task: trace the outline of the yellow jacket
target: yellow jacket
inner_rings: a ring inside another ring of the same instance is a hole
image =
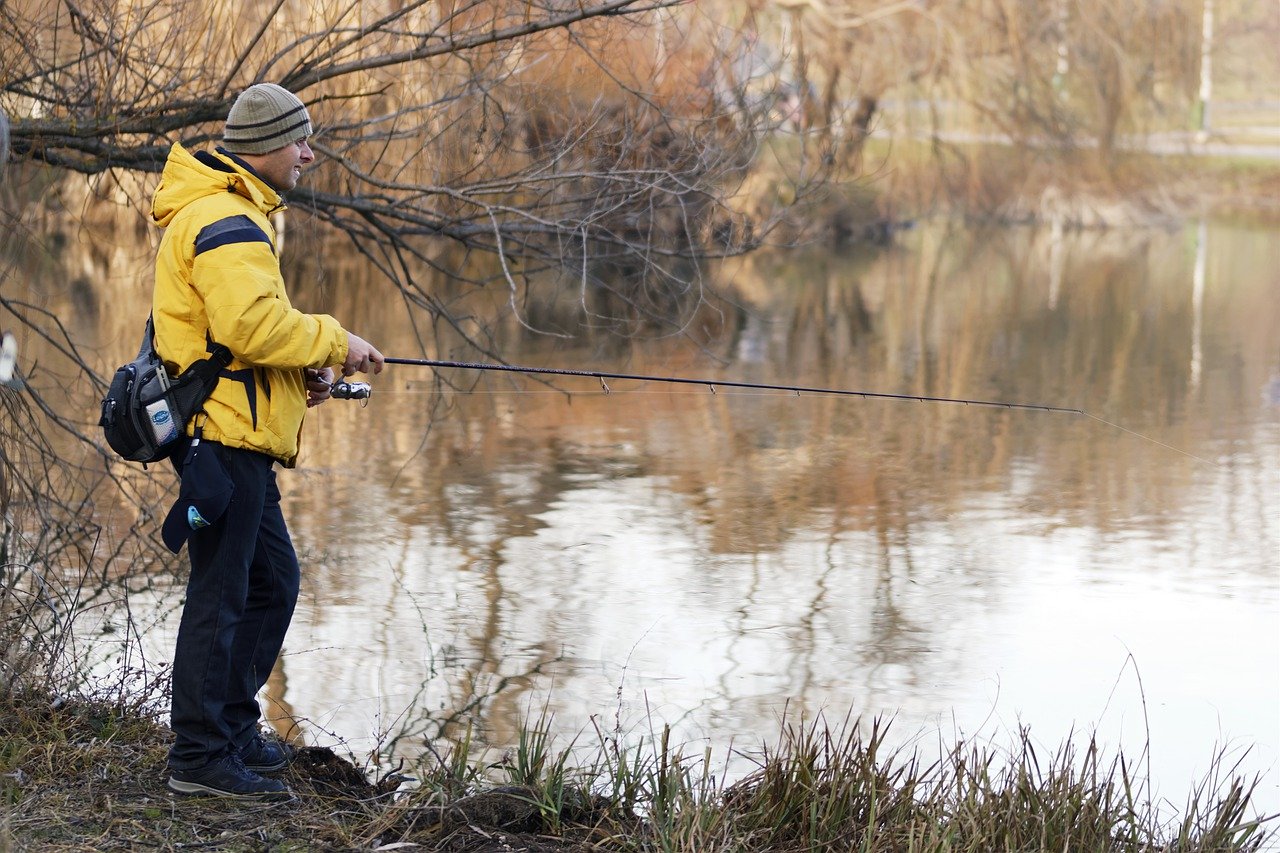
[[[210,340],[227,346],[234,356],[204,408],[203,435],[207,440],[266,453],[290,467],[295,465],[307,397],[303,369],[340,365],[347,356],[347,333],[332,316],[302,313],[291,306],[285,291],[270,214],[285,207],[279,194],[233,157],[221,151],[192,154],[176,143],[170,152],[153,201],[152,218],[165,229],[158,252],[153,299],[156,350],[171,371],[179,371],[208,355]]]

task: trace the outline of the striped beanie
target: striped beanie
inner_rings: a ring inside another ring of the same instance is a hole
[[[312,127],[307,109],[299,98],[279,85],[268,83],[258,83],[249,87],[239,95],[230,110],[223,133],[223,146],[228,152],[248,154],[265,154],[312,135]]]

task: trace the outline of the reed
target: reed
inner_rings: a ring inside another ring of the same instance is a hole
[[[0,696],[0,849],[74,851],[199,846],[221,850],[367,849],[396,843],[426,850],[493,850],[497,838],[510,849],[635,851],[950,851],[1257,851],[1277,842],[1276,816],[1256,816],[1251,803],[1257,782],[1244,779],[1222,753],[1179,817],[1161,817],[1132,758],[1107,757],[1094,739],[1045,752],[1024,730],[1011,749],[960,743],[938,760],[922,761],[917,752],[890,747],[886,721],[783,721],[776,743],[753,751],[733,750],[732,757],[750,760],[751,769],[731,779],[706,747],[685,751],[665,726],[630,747],[621,745],[617,732],[601,733],[592,748],[557,747],[546,710],[526,721],[502,762],[486,765],[469,754],[469,743],[419,762],[414,790],[396,793],[404,774],[378,774],[326,749],[306,748],[286,776],[299,798],[279,806],[229,804],[210,799],[173,799],[163,790],[164,762],[169,736],[150,703],[104,693],[52,696],[30,689]]]

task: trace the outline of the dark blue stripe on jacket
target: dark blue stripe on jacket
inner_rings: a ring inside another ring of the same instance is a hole
[[[219,220],[201,229],[195,240],[195,252],[197,256],[202,253],[225,245],[238,243],[263,242],[274,250],[270,239],[260,226],[246,215],[238,215]]]

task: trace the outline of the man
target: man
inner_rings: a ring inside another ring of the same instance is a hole
[[[186,539],[191,569],[174,655],[171,723],[176,739],[169,756],[169,789],[182,793],[256,798],[290,796],[282,781],[262,775],[283,769],[293,754],[288,745],[260,736],[258,696],[280,652],[299,592],[299,566],[281,510],[273,463],[294,467],[305,410],[326,400],[338,365],[344,376],[383,369],[383,355],[367,341],[343,329],[333,317],[294,310],[286,294],[270,215],[284,208],[283,192],[293,189],[313,155],[307,141],[313,130],[305,104],[283,87],[263,82],[241,92],[228,114],[221,148],[193,154],[174,144],[153,200],[153,219],[165,229],[157,255],[153,310],[156,349],[170,370],[178,373],[222,344],[234,355],[173,459],[183,479],[182,497],[216,492],[220,500],[176,508],[165,524],[165,539],[176,552]]]

